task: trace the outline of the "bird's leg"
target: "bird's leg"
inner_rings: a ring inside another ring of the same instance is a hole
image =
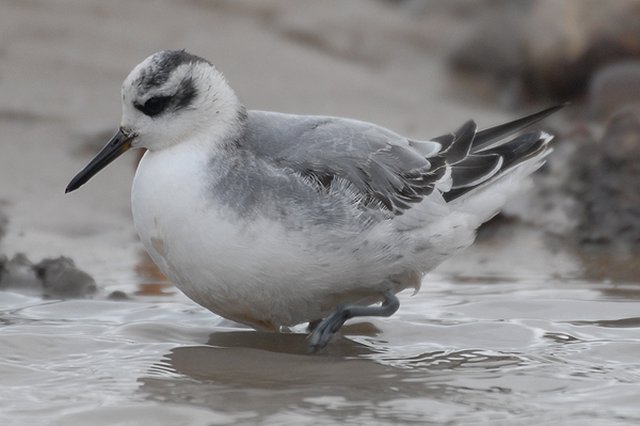
[[[346,305],[339,305],[332,313],[313,328],[309,337],[309,349],[314,352],[325,347],[329,342],[332,336],[339,330],[346,320],[356,317],[371,316],[381,316],[386,317],[390,316],[396,312],[400,305],[399,299],[390,291],[384,292],[384,300],[380,306]]]

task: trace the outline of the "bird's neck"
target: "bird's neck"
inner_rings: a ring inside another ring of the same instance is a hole
[[[219,85],[215,91],[207,95],[212,98],[204,100],[201,107],[203,113],[197,121],[191,123],[189,131],[190,135],[188,139],[202,148],[207,148],[208,150],[233,144],[241,137],[245,130],[247,117],[246,109],[232,89],[226,85]]]
[[[224,116],[222,112],[217,113],[213,118],[210,125],[203,128],[197,138],[201,143],[206,145],[210,148],[223,148],[236,145],[244,133],[246,128],[247,115],[246,108],[239,102],[231,108],[225,108]]]

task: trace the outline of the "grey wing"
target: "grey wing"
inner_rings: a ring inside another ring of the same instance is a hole
[[[453,133],[426,141],[411,140],[374,124],[354,120],[331,117],[301,116],[254,111],[249,112],[246,133],[242,143],[258,155],[277,165],[291,170],[316,182],[323,188],[329,188],[336,179],[346,181],[360,193],[363,203],[367,205],[375,204],[397,215],[401,214],[435,190],[442,192],[446,201],[450,201],[490,181],[529,158],[541,156],[547,151],[548,135],[541,132],[531,132],[505,140],[506,136],[536,121],[558,109],[554,108],[506,124],[478,132],[475,122],[469,121]]]
[[[441,145],[436,142],[421,142],[418,150],[412,146],[409,140],[388,130],[370,123],[334,117],[300,116],[263,112],[250,111],[248,117],[248,129],[243,143],[259,155],[282,167],[286,167],[318,183],[320,187],[329,188],[336,180],[347,181],[360,195],[364,205],[376,204],[398,215],[433,191],[437,182],[446,174],[443,160],[436,155]]]

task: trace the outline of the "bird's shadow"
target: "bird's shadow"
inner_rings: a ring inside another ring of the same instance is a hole
[[[217,383],[233,383],[283,385],[306,376],[305,381],[314,377],[322,381],[331,380],[332,375],[338,381],[354,361],[368,363],[367,356],[377,352],[375,345],[362,343],[348,338],[341,334],[335,336],[328,346],[317,352],[310,352],[307,333],[274,333],[257,331],[246,329],[228,329],[211,333],[206,343],[199,345],[175,347],[151,368],[151,375],[170,373],[177,374],[204,382]],[[375,335],[380,331],[371,323],[359,323],[345,327],[344,332],[367,338]],[[291,367],[297,371],[295,375],[290,374]]]
[[[379,330],[369,323],[356,323],[342,330],[353,338],[337,335],[324,350],[312,354],[308,352],[307,333],[271,333],[229,328],[209,334],[205,344],[175,347],[138,379],[140,393],[152,400],[205,407],[225,414],[246,413],[248,407],[261,416],[276,415],[287,407],[314,408],[312,401],[324,401],[328,395],[336,401],[357,401],[352,405],[347,404],[344,409],[353,415],[359,415],[398,398],[413,398],[417,395],[437,401],[452,393],[469,395],[470,388],[450,383],[452,375],[475,375],[499,374],[500,366],[512,367],[524,361],[515,355],[472,350],[447,351],[442,349],[423,353],[393,353],[385,343],[376,337]],[[472,392],[489,395],[480,398],[495,398],[495,391],[480,389]],[[335,415],[336,424],[344,418],[345,412],[335,409]]]
[[[311,351],[308,339],[309,333],[293,332],[275,333],[250,330],[243,330],[219,331],[210,334],[206,345],[213,348],[240,349],[251,349],[283,354],[307,356],[354,357],[375,352],[375,347],[352,340],[344,335],[356,335],[367,338],[377,336],[381,331],[374,325],[367,322],[362,322],[349,325],[343,327],[342,332],[334,337],[328,346],[318,351]]]

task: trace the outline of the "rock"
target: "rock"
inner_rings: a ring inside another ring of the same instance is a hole
[[[508,79],[516,77],[520,79],[524,72],[525,63],[524,50],[525,43],[524,34],[520,29],[524,24],[524,16],[511,9],[507,9],[480,17],[470,32],[458,44],[454,45],[448,56],[449,64],[457,70],[482,74],[497,80]]]
[[[10,290],[23,294],[62,299],[90,297],[96,293],[97,287],[94,279],[87,273],[77,268],[72,259],[65,257],[51,258],[45,259],[35,265],[23,253],[19,253],[9,260],[4,256],[0,256],[0,290]],[[123,299],[117,294],[110,298]]]
[[[119,301],[124,300],[128,300],[129,296],[124,292],[119,290],[117,290],[110,293],[107,298],[110,300]]]
[[[528,24],[526,28],[527,75],[528,85],[532,90],[545,92],[553,97],[565,100],[585,93],[591,78],[597,70],[609,64],[633,58],[640,58],[640,22],[637,18],[640,8],[640,0],[618,0],[610,2],[598,0],[540,0],[534,4],[528,17]]]
[[[512,8],[490,8],[475,29],[468,34],[449,56],[449,65],[453,68],[496,80],[496,88],[505,87],[502,79],[506,77],[517,82],[508,81],[509,86],[524,89],[520,97],[546,97],[564,101],[586,94],[591,80],[599,70],[611,64],[640,58],[640,20],[636,19],[640,11],[640,0],[620,0],[612,2],[597,0],[540,0],[536,2],[519,2]]]
[[[5,257],[0,257],[0,289],[5,290],[17,290],[21,292],[41,294],[42,284],[35,271],[33,263],[22,253],[19,253],[9,260]]]
[[[640,104],[640,60],[617,63],[598,70],[590,83],[589,90],[589,112],[592,117],[603,119],[610,117],[615,112],[626,106]]]
[[[579,147],[572,161],[574,170],[570,182],[574,185],[572,190],[579,203],[577,235],[582,246],[598,246],[608,249],[619,249],[625,251],[640,251],[640,160],[640,108],[626,108],[614,115],[607,126],[603,136],[599,141]]]
[[[71,258],[63,257],[45,259],[33,266],[38,276],[42,281],[44,292],[44,296],[54,298],[81,298],[91,296],[96,292],[97,288],[95,281],[89,274],[77,268]]]
[[[503,211],[504,215],[516,218],[522,222],[544,230],[550,235],[559,236],[562,242],[581,252],[603,252],[613,257],[626,258],[623,254],[640,255],[640,173],[640,106],[624,108],[615,113],[599,137],[589,127],[579,123],[572,130],[563,132],[550,131],[557,136],[554,145],[554,152],[548,158],[544,167],[532,176],[533,184],[525,191],[512,197]],[[561,127],[568,128],[570,124],[566,123]]]

